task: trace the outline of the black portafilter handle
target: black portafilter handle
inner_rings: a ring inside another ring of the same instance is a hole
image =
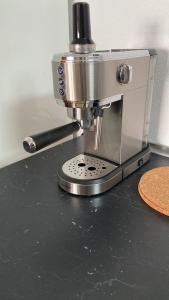
[[[73,39],[71,43],[72,44],[94,44],[94,43],[91,37],[91,32],[90,15],[90,11],[89,4],[85,2],[78,2],[74,4],[73,5]]]
[[[30,153],[33,153],[38,151],[45,147],[62,139],[76,132],[80,129],[80,125],[79,122],[75,121],[77,122],[73,122],[60,127],[55,128],[38,134],[36,134],[26,138],[25,139],[23,142],[23,146],[26,151]]]

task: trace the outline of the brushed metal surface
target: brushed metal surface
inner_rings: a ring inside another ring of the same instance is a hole
[[[96,46],[93,42],[93,44],[70,44],[70,46],[69,47],[71,52],[76,53],[84,53],[82,54],[87,53],[94,52],[96,50]]]
[[[58,172],[58,182],[60,187],[67,192],[71,194],[85,196],[92,196],[100,194],[110,189],[117,184],[122,181],[122,170],[120,166],[113,171],[107,175],[99,179],[85,180],[79,180],[68,177],[63,173],[63,171]]]
[[[54,93],[58,103],[67,107],[69,117],[79,120],[83,129],[83,140],[84,152],[104,160],[108,160],[113,163],[123,166],[125,165],[123,173],[127,176],[134,170],[139,167],[136,155],[146,148],[151,105],[154,74],[155,58],[155,54],[146,50],[133,50],[129,51],[117,51],[113,52],[107,51],[97,52],[86,54],[78,54],[68,53],[63,55],[55,56],[52,63],[53,71]],[[98,194],[108,189],[120,175],[115,174],[116,168],[112,173],[108,186],[105,182],[104,174],[96,174],[94,169],[90,176],[84,167],[78,169],[76,161],[74,168],[75,172],[73,176],[71,168],[67,161],[62,171],[75,182],[70,180],[59,174],[60,186],[72,194],[87,195]],[[120,66],[125,66],[126,70],[132,70],[132,76],[127,71],[128,79],[118,81],[119,79],[117,75]],[[103,114],[98,118],[94,111],[99,107],[103,110]],[[59,95],[60,87],[59,82],[64,82],[64,90]],[[148,161],[150,153],[143,153],[144,157],[143,161]],[[86,182],[91,178],[90,185]],[[95,183],[99,177],[100,183]],[[75,181],[80,179],[80,183]]]
[[[141,167],[149,161],[151,157],[151,151],[149,146],[148,148],[144,150],[140,153],[139,153],[128,161],[129,162],[124,163],[122,167],[123,171],[123,179],[124,179]]]
[[[108,174],[117,168],[117,166],[104,160],[84,154],[81,154],[69,160],[64,163],[62,169],[65,174],[70,177],[75,179],[86,180],[97,179],[102,177]]]
[[[76,177],[70,177],[69,175],[70,173],[65,174],[65,172],[63,172],[63,168],[58,169],[58,179],[59,185],[61,188],[69,193],[77,195],[87,196],[91,196],[95,195],[100,194],[110,189],[135,171],[144,165],[150,159],[151,153],[150,149],[149,147],[142,151],[135,156],[130,159],[125,163],[120,166],[114,165],[114,170],[108,174],[97,179],[98,178],[94,179],[93,178],[89,176],[87,180],[81,179],[82,178],[78,175],[76,174],[75,173]]]
[[[123,163],[141,151],[143,147],[143,139],[145,119],[145,115],[147,91],[147,87],[142,87],[142,88],[130,90],[125,93],[121,100],[116,102],[112,103],[110,108],[104,110],[102,124],[101,134],[100,138],[100,142],[95,149],[95,137],[97,134],[97,127],[94,128],[93,131],[86,130],[84,131],[85,147],[85,151],[89,153],[115,162],[119,164]]]
[[[133,156],[140,152],[142,150],[143,146],[143,139],[144,129],[145,115],[147,96],[147,86],[141,88],[129,91],[124,95],[123,106],[122,121],[121,136],[120,159],[120,163],[123,163]]]
[[[102,122],[102,126],[100,140],[99,144],[97,146],[97,150],[95,147],[95,143],[97,132],[96,128],[96,124],[93,129],[94,130],[89,131],[85,130],[84,133],[84,139],[85,151],[90,154],[94,155],[98,155],[98,156],[108,160],[113,161],[117,163],[121,163],[121,154],[122,148],[121,150],[122,126],[122,122],[123,104],[123,100],[119,100],[121,101],[114,102],[109,109],[105,109],[103,112]]]
[[[147,145],[148,125],[149,125],[151,105],[152,99],[152,88],[153,84],[154,72],[155,58],[151,58],[150,71],[149,69],[147,84],[142,87],[125,91],[125,92],[121,98],[121,100],[111,104],[111,107],[107,110],[104,111],[102,125],[100,142],[96,150],[94,146],[94,141],[97,131],[95,127],[92,131],[85,131],[84,134],[86,147],[86,151],[94,155],[98,155],[103,158],[108,159],[115,162],[119,164],[123,163],[144,149]]]
[[[123,94],[125,91],[144,86],[147,84],[149,65],[150,56],[148,55],[146,50],[132,51],[110,53],[105,52],[79,55],[77,54],[66,54],[62,56],[55,56],[52,62],[54,92],[55,98],[63,102],[66,107],[83,108],[93,104],[93,102],[108,98],[118,94]],[[133,76],[131,82],[125,85],[120,84],[117,79],[117,70],[121,64],[129,65],[132,69]],[[64,93],[60,95],[60,89],[59,80],[61,76],[64,81]],[[63,74],[58,74],[58,68],[63,68]]]

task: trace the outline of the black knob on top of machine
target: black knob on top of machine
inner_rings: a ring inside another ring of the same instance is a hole
[[[90,13],[89,4],[85,2],[78,2],[73,5],[73,39],[71,44],[94,44],[94,43],[91,37],[91,30],[90,17]]]

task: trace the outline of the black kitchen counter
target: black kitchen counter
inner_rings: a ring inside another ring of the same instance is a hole
[[[140,198],[137,191],[137,186],[141,175],[147,170],[158,166],[169,165],[169,159],[154,154],[149,163],[108,192],[99,196],[89,198],[72,196],[61,190],[57,185],[57,165],[59,160],[63,160],[76,153],[75,147],[72,142],[68,142],[0,170],[0,300],[90,300],[105,300],[109,299],[118,300],[144,300],[169,299],[169,218],[159,214],[148,207]]]

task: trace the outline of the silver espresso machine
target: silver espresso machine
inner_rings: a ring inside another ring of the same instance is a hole
[[[68,116],[74,121],[64,126],[32,136],[26,138],[23,143],[25,150],[31,153],[35,152],[52,143],[72,134],[75,139],[80,138],[83,145],[83,151],[64,162],[58,169],[58,181],[61,188],[72,194],[89,196],[99,194],[108,190],[146,163],[150,158],[150,149],[147,141],[153,89],[154,74],[154,70],[156,59],[156,51],[152,49],[113,50],[97,51],[94,43],[91,37],[89,5],[84,2],[80,2],[73,5],[73,39],[71,44],[69,53],[58,54],[54,55],[52,62],[54,94],[57,103],[66,107]]]

